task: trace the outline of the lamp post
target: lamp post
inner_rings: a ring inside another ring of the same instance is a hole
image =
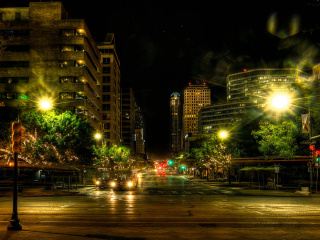
[[[24,144],[23,143],[25,135],[25,131],[20,121],[12,123],[12,133],[13,131],[12,137],[13,145],[14,163],[13,176],[14,174],[13,191],[13,211],[11,219],[9,220],[9,224],[7,227],[8,230],[22,230],[22,225],[20,224],[20,220],[18,217],[18,155],[19,153],[25,151],[21,149],[24,147],[20,145]],[[51,105],[49,101],[44,102],[40,101],[38,104],[39,108],[43,110],[47,110],[51,108]],[[19,144],[18,148],[14,147],[17,143]],[[18,121],[19,119],[19,113],[20,109],[18,109]]]
[[[272,110],[277,112],[280,116],[281,119],[281,116],[282,112],[288,111],[290,107],[291,103],[291,98],[289,94],[283,93],[275,93],[275,94],[271,96],[270,101],[271,101],[270,106],[272,109]],[[279,190],[279,181],[278,183],[279,177],[279,168],[275,168],[276,178],[276,189]]]
[[[218,136],[222,141],[223,144],[223,140],[227,138],[228,138],[229,134],[229,132],[225,130],[221,130],[218,132]],[[231,178],[230,180],[231,172],[231,162],[229,162],[228,165],[228,181],[230,185],[231,183]]]

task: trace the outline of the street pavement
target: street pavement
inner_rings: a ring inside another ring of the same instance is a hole
[[[276,190],[264,189],[256,187],[250,187],[250,184],[245,182],[244,183],[232,182],[231,183],[225,182],[209,181],[205,179],[196,178],[190,175],[184,175],[185,178],[207,186],[213,186],[227,189],[234,190],[240,193],[240,195],[253,196],[279,196],[288,197],[297,196],[316,197],[320,197],[320,190],[318,194],[314,192],[312,193],[303,191],[299,191],[295,189],[284,189]],[[76,189],[75,185],[71,188],[57,189],[53,188],[49,190],[45,189],[42,187],[23,188],[19,194],[19,196],[26,197],[49,196],[64,196],[79,195],[84,194],[89,191],[98,188],[94,185],[86,185],[86,186],[79,184]],[[12,190],[8,188],[4,189],[0,189],[0,196],[7,196],[12,195]]]
[[[81,196],[96,190],[96,186],[92,185],[84,186],[79,184],[77,188],[44,190],[44,188],[23,188],[18,197],[24,198],[37,196],[39,200],[53,197],[51,202],[44,201],[42,205],[28,206],[31,210],[21,217],[25,220],[22,231],[9,231],[5,229],[10,217],[3,219],[0,225],[0,240],[13,240],[17,239],[30,240],[39,238],[48,240],[59,239],[66,239],[70,240],[77,239],[113,239],[117,240],[128,239],[134,240],[147,239],[239,239],[317,239],[320,235],[319,224],[303,223],[285,223],[287,216],[268,221],[269,212],[274,211],[273,207],[277,207],[276,211],[286,210],[286,206],[269,204],[260,219],[248,216],[243,224],[236,221],[235,210],[242,211],[242,204],[238,204],[233,210],[225,201],[210,203],[202,208],[196,208],[199,215],[199,210],[208,212],[207,206],[214,208],[217,203],[217,208],[224,212],[228,210],[232,212],[227,222],[223,222],[223,218],[217,211],[218,220],[212,215],[208,216],[211,222],[174,222],[171,227],[169,222],[118,222],[112,224],[98,221],[99,217],[112,220],[113,215],[95,214],[95,211],[106,211],[103,207],[99,208],[95,205],[88,207],[79,204],[84,208],[78,208],[72,205],[73,196]],[[303,197],[297,198],[304,202],[308,198],[319,197],[315,194],[308,195],[292,190],[262,190],[250,188],[248,183],[213,182],[191,176],[180,176],[205,187],[211,186],[236,191],[245,196],[262,196],[261,200],[266,196],[284,197],[278,203],[286,205],[283,201],[292,197]],[[92,216],[78,214],[81,219],[77,219],[78,215],[67,215],[66,221],[61,221],[63,214],[45,216],[41,216],[41,212],[45,213],[47,208],[69,211],[83,211],[87,208]],[[130,210],[130,201],[120,200],[114,203],[110,204],[110,211],[121,209],[120,213]],[[175,199],[177,198],[164,196],[149,196],[148,199],[152,199],[155,205],[158,203],[154,200],[159,198],[159,203],[164,204],[160,199]],[[4,198],[9,199],[13,191],[9,189],[0,189],[0,196],[8,196]],[[257,214],[262,213],[253,202],[246,209]],[[57,196],[66,196],[67,202],[61,206],[52,204],[56,200],[63,199]],[[90,202],[94,199],[104,206],[107,198],[88,198]],[[86,225],[92,218],[95,219],[94,224]],[[193,209],[192,200],[188,197],[191,209]],[[226,197],[234,203],[235,197]],[[196,211],[190,210],[190,219]],[[180,205],[174,205],[171,210],[177,209]],[[122,208],[112,204],[119,204],[123,202]],[[40,219],[33,222],[31,220],[36,217]],[[191,195],[192,199],[199,197]],[[166,208],[159,206],[162,211]],[[160,213],[152,212],[155,216]],[[48,198],[40,198],[47,195]],[[211,199],[211,195],[206,198]]]

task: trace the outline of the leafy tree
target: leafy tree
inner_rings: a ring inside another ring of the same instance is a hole
[[[106,145],[98,146],[94,146],[93,148],[95,155],[95,160],[94,158],[96,165],[97,165],[101,167],[108,167],[112,168],[119,167],[126,167],[131,165],[129,161],[130,151],[128,147],[117,144],[115,144],[110,147]]]
[[[83,120],[76,115],[68,111],[54,110],[55,111],[41,112],[25,112],[21,117],[21,121],[26,128],[26,153],[21,154],[24,159],[34,163],[40,162],[49,164],[50,163],[56,163],[63,164],[76,163],[88,165],[92,164],[93,154],[92,147],[94,144],[93,135],[95,131],[91,126],[87,120]]]
[[[148,160],[146,155],[141,153],[131,153],[129,157],[130,163],[130,164],[136,166],[134,167],[141,168],[146,167],[148,162],[147,162]]]
[[[294,156],[299,148],[299,146],[297,142],[297,138],[299,134],[298,130],[295,124],[291,121],[284,120],[280,122],[274,123],[263,119],[260,123],[260,129],[252,132],[253,135],[257,141],[259,147],[259,151],[267,158],[271,156],[277,156],[289,158]]]
[[[212,134],[209,138],[204,138],[196,141],[193,146],[190,150],[190,154],[193,158],[198,159],[194,166],[200,169],[207,169],[211,168],[216,169],[222,169],[225,171],[229,171],[231,157],[240,157],[240,150],[237,143],[229,139],[221,140],[216,134]]]

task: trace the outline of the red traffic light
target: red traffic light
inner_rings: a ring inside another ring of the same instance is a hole
[[[315,146],[314,145],[310,145],[310,147],[309,147],[311,151],[314,151],[315,150]]]
[[[320,155],[320,150],[316,150],[315,153],[316,155]]]

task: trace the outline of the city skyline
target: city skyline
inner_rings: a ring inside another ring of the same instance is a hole
[[[138,104],[146,114],[147,132],[146,130],[148,151],[154,153],[154,158],[166,157],[169,146],[169,100],[172,92],[182,92],[191,80],[205,80],[212,91],[212,102],[225,101],[226,90],[225,85],[227,74],[241,72],[243,68],[251,69],[261,67],[280,67],[284,66],[303,67],[309,70],[316,61],[319,51],[309,35],[301,30],[306,30],[306,26],[311,26],[312,16],[305,20],[306,13],[313,13],[317,8],[312,5],[313,1],[303,1],[279,5],[275,2],[255,3],[248,1],[234,4],[232,9],[228,8],[228,3],[216,3],[206,11],[206,5],[200,8],[195,7],[192,11],[187,6],[177,11],[175,7],[164,3],[159,6],[157,1],[149,2],[142,1],[134,4],[124,1],[116,3],[108,2],[106,8],[99,7],[99,1],[91,1],[89,5],[84,6],[75,1],[61,1],[72,18],[79,19],[85,19],[96,42],[101,42],[107,33],[115,33],[116,45],[121,63],[121,82],[123,87],[132,87]],[[1,7],[26,4],[31,1],[3,1]],[[282,21],[283,17],[287,17],[292,22]]]

